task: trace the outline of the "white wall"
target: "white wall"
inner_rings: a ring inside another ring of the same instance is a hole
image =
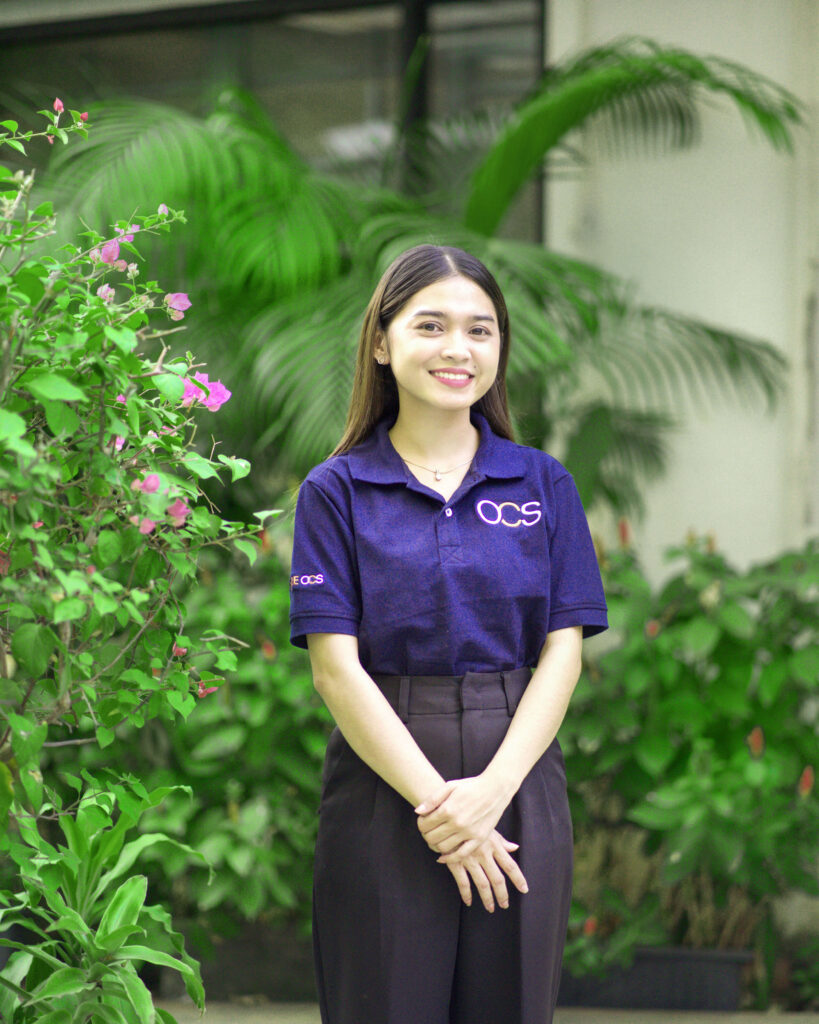
[[[662,550],[681,541],[688,530],[714,533],[719,546],[737,566],[762,560],[819,532],[816,479],[817,448],[811,450],[807,424],[810,384],[805,375],[806,305],[814,282],[817,250],[816,143],[813,120],[817,90],[819,3],[810,0],[551,0],[548,34],[550,60],[618,36],[640,35],[703,55],[712,54],[740,62],[786,86],[810,105],[810,128],[800,132],[796,156],[777,153],[745,124],[727,100],[714,101],[704,115],[701,142],[695,149],[675,155],[598,159],[576,182],[548,185],[549,246],[591,261],[638,283],[640,299],[771,341],[792,361],[788,393],[775,416],[729,402],[719,409],[688,409],[685,426],[675,436],[669,474],[647,492],[647,516],[634,530],[639,551],[651,576],[662,575]]]

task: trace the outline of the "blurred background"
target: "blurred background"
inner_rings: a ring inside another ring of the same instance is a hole
[[[610,593],[614,631],[594,647],[564,732],[578,842],[578,881],[567,962],[578,978],[628,960],[640,945],[743,949],[737,1001],[819,1006],[819,914],[815,904],[816,798],[812,782],[817,740],[819,463],[817,117],[819,4],[816,0],[406,0],[402,3],[269,0],[5,0],[0,6],[0,112],[28,127],[55,96],[89,115],[89,143],[31,149],[43,194],[56,197],[62,238],[167,204],[188,217],[170,239],[141,241],[146,273],[193,300],[184,342],[234,394],[217,419],[203,419],[203,433],[254,464],[249,478],[208,492],[231,519],[274,506],[284,511],[259,539],[263,556],[255,568],[207,560],[188,602],[193,626],[215,625],[248,644],[228,685],[171,734],[160,721],[118,737],[121,764],[156,777],[192,780],[197,798],[164,805],[148,823],[183,836],[221,870],[212,886],[179,854],[152,882],[205,949],[230,935],[297,948],[309,913],[309,872],[319,768],[328,721],[311,688],[304,655],[287,647],[287,573],[292,503],[299,481],[332,448],[342,429],[360,315],[382,269],[400,249],[425,239],[470,248],[494,270],[509,300],[515,349],[508,382],[520,438],[560,457],[574,474],[591,520]],[[268,995],[310,995],[286,965]]]

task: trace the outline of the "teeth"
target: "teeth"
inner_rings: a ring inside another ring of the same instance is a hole
[[[432,375],[445,379],[456,380],[462,380],[469,379],[470,375],[469,374],[459,373],[436,372]]]

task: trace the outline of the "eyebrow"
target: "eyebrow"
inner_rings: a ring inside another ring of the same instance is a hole
[[[430,316],[444,319],[448,316],[445,312],[432,310],[419,310],[412,314],[413,318],[421,316]],[[467,318],[476,321],[486,321],[494,323],[496,320],[495,316],[473,313]]]

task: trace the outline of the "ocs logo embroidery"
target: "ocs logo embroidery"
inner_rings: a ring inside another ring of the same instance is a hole
[[[490,500],[482,500],[475,505],[477,514],[482,521],[488,525],[493,526],[501,525],[511,528],[516,528],[522,526],[533,526],[542,519],[541,502],[532,500],[519,505],[515,502],[507,501],[498,504]]]
[[[290,578],[290,584],[291,588],[297,587],[319,585],[324,583],[324,574],[316,574],[314,575],[292,575]]]

